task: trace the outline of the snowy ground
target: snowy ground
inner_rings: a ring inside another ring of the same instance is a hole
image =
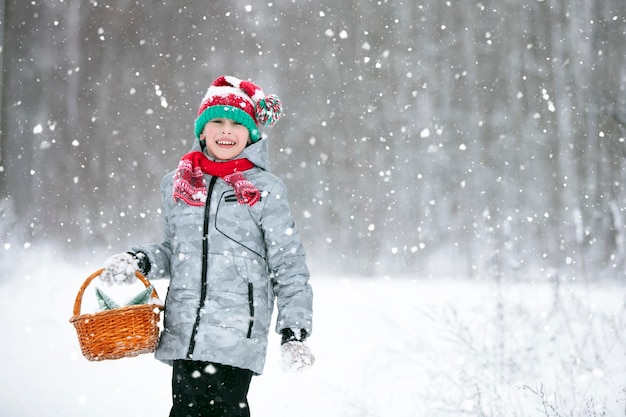
[[[329,277],[314,277],[315,305],[315,330],[309,344],[318,358],[315,367],[305,373],[289,374],[280,370],[277,337],[272,340],[265,374],[253,379],[249,398],[253,416],[292,417],[337,417],[370,416],[393,417],[483,415],[488,416],[535,416],[554,415],[623,416],[626,402],[626,324],[624,284],[606,284],[600,287],[562,284],[558,290],[550,283],[496,285],[492,280],[476,281],[389,279],[346,279]],[[73,416],[108,417],[112,416],[167,417],[170,403],[170,369],[148,355],[99,363],[88,362],[80,353],[74,328],[68,321],[79,286],[95,268],[34,259],[27,263],[29,273],[17,271],[1,279],[0,327],[3,335],[0,347],[0,415],[15,417]],[[166,288],[156,283],[163,299]]]

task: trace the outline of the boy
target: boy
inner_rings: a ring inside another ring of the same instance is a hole
[[[140,269],[149,279],[170,278],[164,313],[164,328],[155,354],[156,358],[173,365],[172,384],[173,405],[169,417],[198,416],[250,416],[247,395],[252,374],[262,374],[267,348],[267,340],[275,299],[278,306],[276,329],[281,335],[283,360],[297,368],[312,365],[314,358],[304,341],[312,332],[312,295],[303,247],[289,208],[285,184],[269,172],[267,139],[261,137],[258,124],[272,126],[281,116],[281,104],[276,96],[266,95],[254,83],[223,75],[212,83],[201,103],[195,125],[196,141],[190,153],[183,156],[176,170],[166,175],[161,182],[163,242],[136,246],[129,253],[112,256],[105,263],[105,270],[99,277],[107,283],[133,281],[133,270]]]

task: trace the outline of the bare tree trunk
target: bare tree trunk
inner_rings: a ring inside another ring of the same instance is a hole
[[[4,156],[5,124],[3,111],[6,103],[5,97],[4,78],[5,63],[4,59],[5,55],[5,43],[6,12],[7,14],[6,5],[6,0],[0,0],[0,195],[7,195],[7,191],[4,179],[4,168],[3,170]]]

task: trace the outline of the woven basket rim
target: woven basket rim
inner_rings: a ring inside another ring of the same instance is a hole
[[[108,315],[115,315],[121,312],[127,311],[131,312],[135,310],[148,309],[154,310],[154,308],[158,308],[163,311],[163,306],[159,304],[155,303],[148,303],[150,304],[145,304],[129,305],[109,310],[99,311],[91,313],[85,313],[74,315],[70,318],[70,322],[72,323],[90,318],[104,318]]]

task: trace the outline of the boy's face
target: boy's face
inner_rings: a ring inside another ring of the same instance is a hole
[[[207,153],[214,158],[218,160],[229,160],[238,156],[244,149],[249,141],[249,130],[243,125],[226,118],[217,118],[206,123],[200,136],[200,139],[205,141]]]

